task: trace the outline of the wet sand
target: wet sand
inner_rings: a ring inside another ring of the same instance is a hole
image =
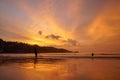
[[[49,56],[44,57],[40,57],[36,58],[32,57],[10,57],[6,56],[4,57],[0,57],[0,80],[120,80],[120,75],[119,77],[120,71],[120,60],[119,58],[103,57],[83,57],[84,56],[80,57],[80,56],[76,58],[77,57],[47,57]]]

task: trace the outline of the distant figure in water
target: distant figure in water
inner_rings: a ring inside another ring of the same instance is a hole
[[[36,48],[34,48],[34,49],[35,56],[36,58],[38,53]]]
[[[94,53],[92,53],[92,56],[94,56]]]

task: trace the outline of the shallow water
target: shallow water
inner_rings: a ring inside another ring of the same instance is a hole
[[[90,58],[62,58],[58,57],[58,58],[53,57],[47,58],[41,57],[43,58],[26,58],[22,59],[23,55],[20,60],[20,57],[18,60],[17,58],[13,59],[6,59],[8,58],[1,59],[0,64],[0,80],[120,80],[120,59],[110,58]]]

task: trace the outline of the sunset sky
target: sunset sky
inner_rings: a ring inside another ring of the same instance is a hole
[[[7,41],[14,41],[23,42],[31,44],[37,44],[41,46],[51,46],[63,48],[71,50],[77,50],[81,52],[120,52],[120,0],[0,0],[0,38]]]

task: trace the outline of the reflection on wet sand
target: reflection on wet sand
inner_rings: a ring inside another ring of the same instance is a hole
[[[34,63],[35,65],[41,63],[45,63],[52,64],[58,62],[60,62],[66,59],[54,58],[2,58],[4,59],[0,59],[0,65],[8,64],[21,63]]]
[[[120,80],[119,73],[120,75],[120,64],[119,66],[120,60],[118,59],[92,59],[94,58],[86,59],[75,59],[69,58],[65,59],[57,58],[32,58],[28,59],[2,59],[0,63],[0,80],[57,80],[92,80]]]

